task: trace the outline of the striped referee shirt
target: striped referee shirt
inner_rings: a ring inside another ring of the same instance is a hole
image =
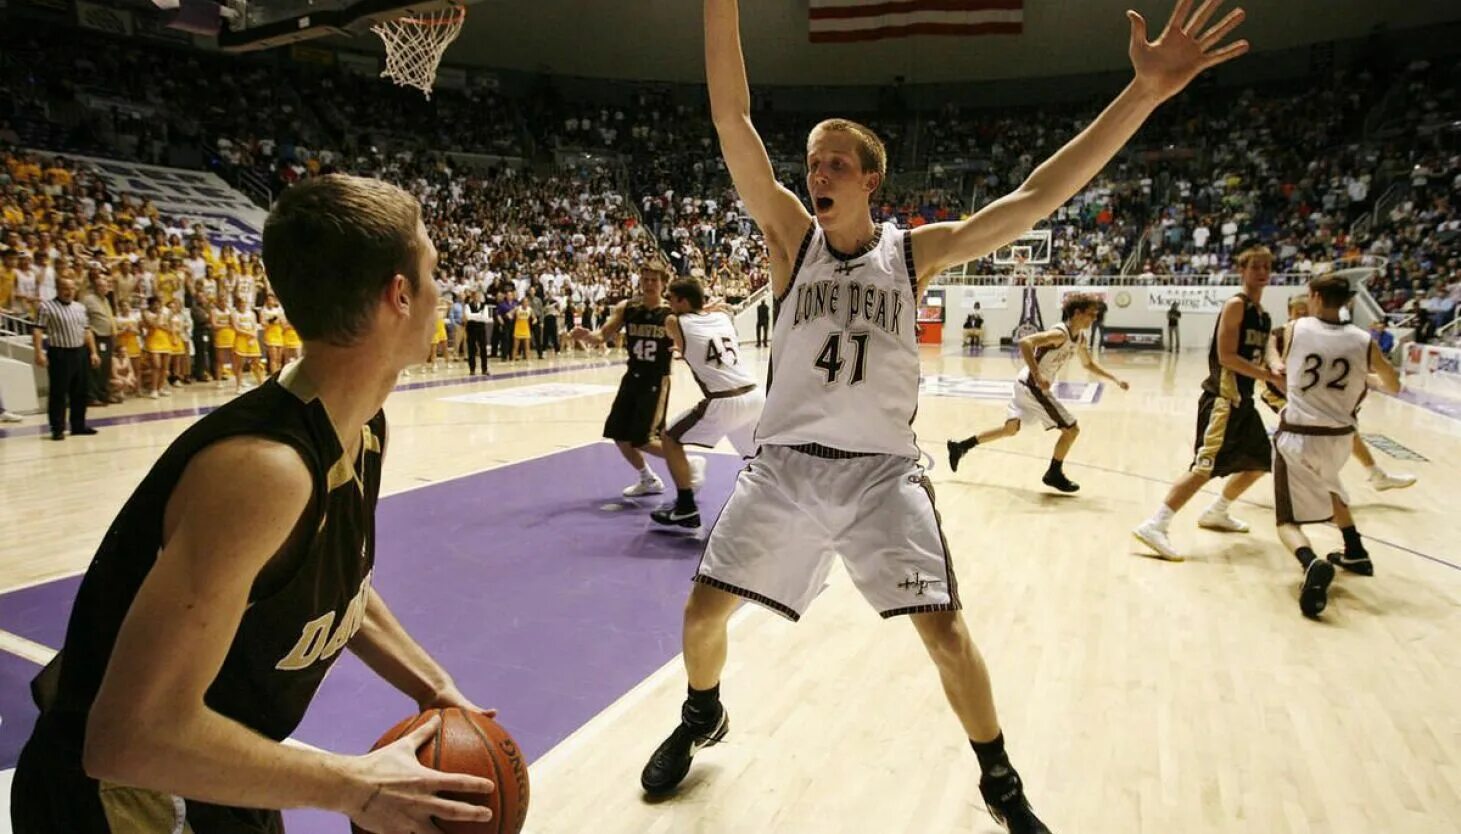
[[[38,314],[38,323],[43,329],[51,347],[64,348],[78,348],[85,347],[85,333],[89,328],[87,309],[83,304],[74,300],[68,304],[53,298],[40,303]]]

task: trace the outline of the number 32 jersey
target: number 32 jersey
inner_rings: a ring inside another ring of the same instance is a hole
[[[1283,412],[1283,420],[1292,425],[1346,428],[1356,426],[1359,407],[1367,392],[1371,336],[1368,332],[1351,324],[1329,322],[1310,316],[1293,322],[1285,359],[1287,391],[1287,403]]]
[[[886,454],[915,459],[921,457],[912,428],[918,397],[919,361],[916,339],[916,278],[910,233],[890,223],[882,224],[863,253],[851,257],[831,249],[820,226],[814,222],[799,250],[788,289],[777,301],[766,402],[757,431],[757,443],[773,445],[817,444],[841,451]]]
[[[679,316],[677,320],[684,338],[684,357],[703,393],[707,395],[741,390],[756,387],[756,382],[747,365],[739,361],[737,332],[730,317],[722,313],[693,313]]]

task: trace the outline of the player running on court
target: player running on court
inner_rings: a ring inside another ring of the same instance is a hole
[[[1017,435],[1024,423],[1039,423],[1047,430],[1060,429],[1050,464],[1042,480],[1046,485],[1066,493],[1078,492],[1079,485],[1069,480],[1063,471],[1063,462],[1079,434],[1077,421],[1051,391],[1054,379],[1073,355],[1078,355],[1082,365],[1087,371],[1112,381],[1124,391],[1130,386],[1104,369],[1091,356],[1084,337],[1098,313],[1099,301],[1093,296],[1075,293],[1067,296],[1062,306],[1062,323],[1048,330],[1019,339],[1019,348],[1026,364],[1019,372],[1003,425],[960,441],[950,440],[947,444],[950,467],[956,472],[963,456],[979,444]]]
[[[1336,566],[1363,576],[1373,575],[1373,566],[1354,524],[1339,474],[1351,453],[1359,409],[1370,383],[1392,394],[1400,391],[1399,377],[1367,330],[1340,321],[1340,311],[1354,293],[1346,279],[1330,274],[1310,280],[1308,302],[1315,314],[1292,321],[1283,356],[1287,385],[1287,400],[1280,413],[1280,424],[1273,438],[1275,506],[1279,537],[1305,570],[1298,603],[1304,616],[1316,617],[1326,608],[1328,588],[1334,577]],[[1317,558],[1301,525],[1326,522],[1332,519],[1342,532],[1344,550],[1328,554],[1327,560]]]

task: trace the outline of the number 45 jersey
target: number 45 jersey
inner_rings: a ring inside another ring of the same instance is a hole
[[[684,357],[704,395],[739,393],[755,388],[756,382],[747,364],[741,362],[738,351],[738,337],[732,319],[723,313],[693,313],[677,317],[684,339]]]
[[[918,460],[920,454],[911,425],[917,408],[919,361],[915,332],[916,280],[910,233],[888,222],[878,227],[873,238],[860,254],[844,254],[831,249],[820,226],[814,222],[799,250],[786,294],[777,299],[767,400],[756,435],[759,444],[795,446],[813,444],[847,452],[885,454]]]
[[[1287,389],[1287,404],[1283,412],[1283,421],[1296,426],[1346,428],[1356,426],[1359,407],[1367,392],[1371,336],[1367,331],[1353,325],[1329,322],[1310,316],[1298,320],[1293,325],[1285,360]]]

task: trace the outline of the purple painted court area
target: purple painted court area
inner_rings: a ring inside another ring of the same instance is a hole
[[[52,648],[59,648],[64,638],[67,622],[74,598],[81,582],[81,576],[74,576],[6,594],[0,596],[0,629]]]
[[[14,655],[0,652],[0,770],[15,767],[20,751],[29,735],[38,713],[29,693],[29,683],[42,667]]]
[[[622,499],[619,492],[634,476],[611,444],[583,447],[394,495],[379,503],[375,588],[411,632],[449,670],[464,693],[482,706],[501,709],[500,720],[534,760],[680,652],[681,609],[701,552],[701,540],[689,531],[658,529],[647,513],[664,498]],[[300,741],[345,753],[364,753],[381,733],[415,708],[347,653],[330,674],[296,735]],[[75,578],[0,596],[0,626],[54,647],[60,643],[77,582]],[[0,714],[5,716],[0,761],[13,761],[35,715],[16,708],[35,669],[10,672],[17,659],[0,652]],[[708,455],[708,472],[699,497],[707,530],[727,498],[740,464],[733,456]],[[343,818],[313,813],[289,814],[290,834],[345,834],[349,826]]]

